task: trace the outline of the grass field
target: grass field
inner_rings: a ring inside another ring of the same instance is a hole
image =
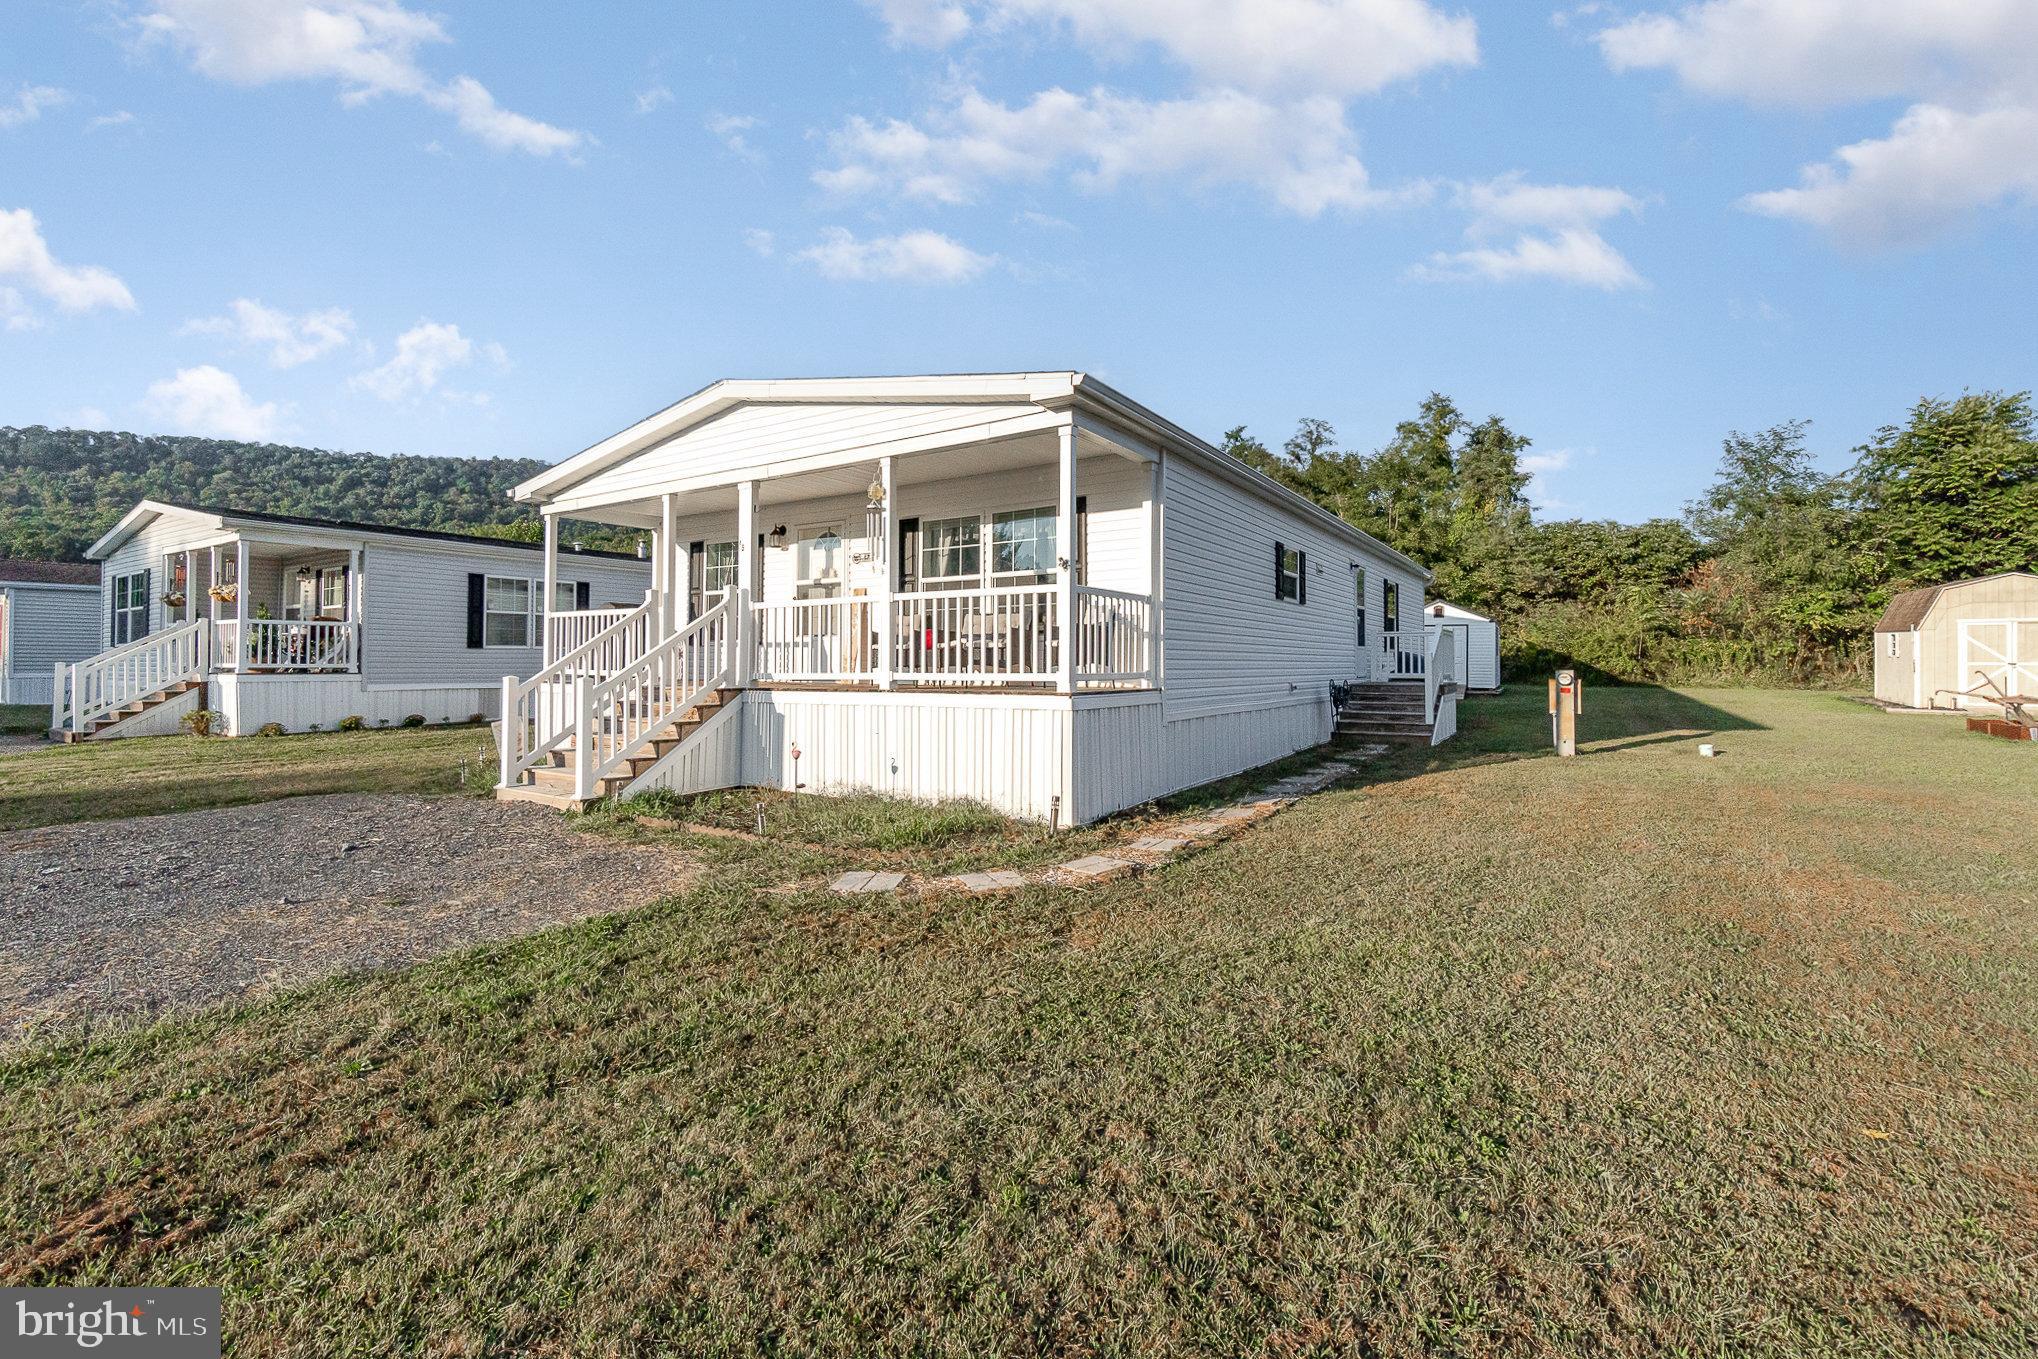
[[[50,723],[50,705],[0,704],[0,734],[16,734],[39,733],[48,730]]]
[[[1215,850],[1098,890],[855,902],[784,888],[771,854],[747,853],[669,903],[376,978],[345,980],[121,1037],[0,1057],[0,1282],[221,1284],[233,1354],[2029,1355],[2038,1337],[2038,865],[2028,848],[2037,752],[1815,694],[1610,691],[1589,694],[1584,758],[1544,757],[1539,692],[1467,704],[1464,740],[1383,760],[1362,787],[1316,797]],[[1716,733],[1722,759],[1696,758],[1696,732]]]
[[[43,746],[0,756],[0,831],[63,823],[243,804],[296,795],[345,792],[450,792],[460,790],[463,760],[478,788],[494,782],[494,747],[486,727],[377,730],[241,739],[162,736]]]

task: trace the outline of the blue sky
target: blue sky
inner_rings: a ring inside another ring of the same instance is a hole
[[[1211,438],[1239,422],[1276,443],[1306,414],[1331,420],[1347,447],[1372,449],[1434,389],[1533,438],[1544,514],[1631,518],[1673,513],[1709,480],[1722,434],[1806,416],[1828,467],[1923,395],[2032,384],[2038,273],[2038,6],[2027,0],[1751,0],[1570,6],[1418,0],[875,0],[832,3],[430,4],[401,0],[17,0],[0,11],[0,421],[216,434],[382,452],[563,456],[717,377],[1079,367]]]

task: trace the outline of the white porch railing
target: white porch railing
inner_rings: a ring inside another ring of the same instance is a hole
[[[1441,698],[1448,687],[1455,686],[1463,690],[1456,649],[1455,634],[1449,628],[1427,633],[1424,671],[1425,715],[1435,728],[1442,707]],[[1452,723],[1454,731],[1454,708]]]
[[[1077,675],[1083,681],[1115,683],[1146,682],[1152,678],[1152,602],[1150,596],[1079,585],[1076,590]]]
[[[892,674],[897,683],[1051,683],[1056,679],[1061,630],[1059,589],[1051,584],[978,590],[914,592],[892,598],[894,652]]]
[[[543,655],[547,664],[576,650],[624,620],[642,612],[641,608],[609,608],[555,612],[544,617]],[[648,624],[630,637],[639,645],[629,656],[615,657],[614,669],[618,669],[643,650],[649,639],[650,628]]]
[[[204,678],[211,652],[211,628],[202,617],[118,647],[79,663],[55,667],[51,729],[82,732],[104,716],[180,681]]]
[[[607,627],[551,660],[529,679],[505,678],[502,701],[503,732],[499,750],[500,776],[504,787],[518,783],[523,773],[545,759],[573,733],[581,690],[621,671],[644,654],[655,619],[655,602],[648,598],[645,604],[624,612]]]
[[[1425,675],[1427,649],[1422,631],[1408,634],[1398,631],[1389,631],[1381,634],[1389,678],[1419,678]]]
[[[219,669],[244,673],[272,673],[351,672],[359,666],[358,626],[350,620],[275,620],[249,619],[243,624],[238,620],[221,620],[216,623],[215,657]]]
[[[574,734],[573,764],[576,796],[586,800],[599,794],[603,780],[614,774],[711,691],[729,685],[733,680],[732,610],[726,600],[651,649],[616,675],[591,685],[580,684]]]
[[[801,600],[751,605],[754,677],[768,681],[857,681],[877,673],[876,611],[870,599],[856,597]]]

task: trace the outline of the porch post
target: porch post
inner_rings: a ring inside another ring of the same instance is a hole
[[[208,603],[207,610],[208,618],[215,624],[218,620],[218,600],[210,596],[210,590],[220,583],[220,557],[219,546],[215,543],[209,547],[208,574],[207,582],[208,592]]]
[[[549,643],[550,621],[556,596],[558,533],[558,520],[556,514],[546,511],[542,516],[543,534],[542,598],[539,616],[546,620],[547,636],[540,637],[541,662],[548,665],[554,658]]]
[[[757,578],[759,562],[756,539],[757,484],[747,479],[737,485],[737,582],[729,596],[731,608],[737,615],[730,622],[728,633],[735,651],[733,666],[738,687],[748,687],[753,673],[753,592],[761,594]]]
[[[235,652],[233,668],[237,673],[243,668],[244,658],[249,655],[248,612],[248,597],[250,585],[250,557],[247,540],[243,537],[237,537],[235,542],[236,562],[235,619]]]
[[[659,582],[660,598],[658,612],[662,630],[668,634],[678,631],[684,622],[675,604],[676,524],[676,496],[668,491],[661,498],[661,522],[656,565],[654,574]]]
[[[1164,447],[1153,462],[1146,511],[1146,522],[1150,555],[1148,588],[1149,606],[1147,635],[1148,683],[1152,688],[1161,689],[1163,678],[1162,646],[1164,634],[1163,585],[1164,550],[1163,546],[1165,465],[1166,453]]]
[[[897,544],[896,524],[897,520],[895,458],[886,455],[879,460],[878,479],[883,491],[879,541],[870,545],[873,563],[879,567],[879,581],[872,606],[877,610],[876,635],[875,679],[880,690],[894,689],[893,665],[894,657],[894,616],[893,602],[895,567],[888,556]]]
[[[350,669],[359,672],[362,668],[362,637],[365,614],[365,584],[363,576],[364,551],[360,545],[350,548],[347,580],[347,596],[349,627],[347,654]]]
[[[1058,430],[1059,490],[1057,508],[1057,611],[1059,619],[1059,637],[1056,655],[1058,692],[1073,695],[1076,691],[1079,629],[1076,602],[1076,509],[1077,487],[1076,432],[1072,413],[1069,421]]]

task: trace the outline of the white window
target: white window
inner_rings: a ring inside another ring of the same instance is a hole
[[[345,613],[346,574],[337,569],[327,569],[320,578],[320,614],[337,616]]]
[[[704,562],[702,574],[703,588],[707,607],[719,601],[737,583],[738,565],[738,545],[733,541],[706,544],[704,551]]]
[[[1057,568],[1057,516],[1052,506],[995,513],[991,522],[992,550],[992,584],[1003,586],[1048,583],[1054,580]]]
[[[485,647],[528,647],[532,645],[532,603],[537,593],[528,579],[492,577],[486,579],[483,637]]]
[[[975,588],[981,584],[981,520],[975,516],[922,521],[921,527],[920,566],[921,589],[931,590]]]
[[[577,587],[573,581],[556,581],[554,587],[553,608],[554,612],[569,612],[576,609]]]
[[[1367,643],[1367,618],[1366,601],[1367,575],[1363,566],[1354,569],[1356,605],[1356,644],[1363,649]]]
[[[147,597],[148,572],[137,572],[115,576],[113,582],[112,643],[117,646],[138,640],[148,634],[149,601]]]
[[[1300,603],[1304,600],[1303,576],[1306,561],[1304,552],[1276,543],[1277,576],[1276,581],[1276,599],[1281,600],[1293,600]]]

